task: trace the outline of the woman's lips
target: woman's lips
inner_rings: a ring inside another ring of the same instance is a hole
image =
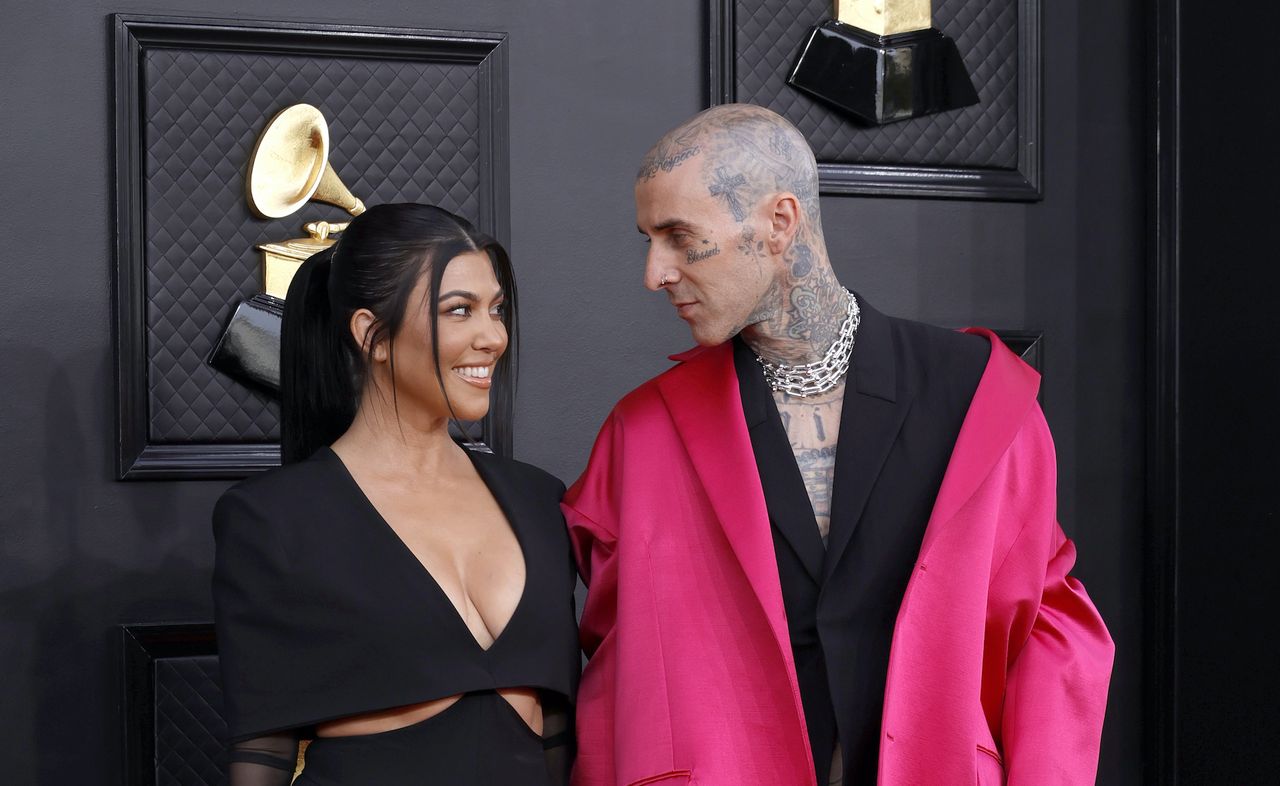
[[[492,366],[486,366],[476,367],[471,366],[467,367],[457,367],[453,368],[451,373],[458,377],[468,384],[483,389],[489,389],[492,385]]]

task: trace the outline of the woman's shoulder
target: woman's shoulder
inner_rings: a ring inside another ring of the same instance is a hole
[[[241,481],[228,488],[220,497],[215,507],[215,517],[218,510],[230,507],[248,508],[264,513],[294,511],[319,503],[318,495],[334,486],[336,457],[329,448],[322,448],[310,457],[302,461],[274,468]]]
[[[476,463],[483,464],[486,468],[527,492],[554,497],[557,502],[564,495],[565,485],[559,478],[547,471],[533,464],[493,453],[484,448],[465,446]]]

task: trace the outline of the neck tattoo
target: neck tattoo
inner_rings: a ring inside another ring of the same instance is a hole
[[[855,296],[846,290],[847,299],[846,316],[841,326],[838,336],[821,359],[812,363],[800,365],[790,365],[766,361],[757,353],[756,358],[763,368],[766,380],[772,390],[803,398],[828,392],[841,383],[847,373],[860,321],[860,312]]]

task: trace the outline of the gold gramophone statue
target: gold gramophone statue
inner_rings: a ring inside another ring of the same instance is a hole
[[[250,159],[246,186],[247,200],[252,211],[263,219],[275,219],[290,216],[313,200],[338,206],[357,216],[365,211],[365,205],[346,188],[328,161],[330,143],[327,123],[319,109],[307,104],[296,104],[281,111],[272,118],[258,139]],[[348,224],[314,221],[303,226],[310,236],[257,246],[263,253],[264,293],[284,299],[293,274],[307,257],[334,244],[331,236],[345,228]]]
[[[313,200],[344,207],[353,217],[365,211],[365,205],[346,188],[328,161],[330,147],[328,125],[319,109],[308,104],[295,104],[277,113],[267,124],[257,140],[249,162],[246,184],[246,198],[252,211],[264,220],[288,217]],[[333,235],[345,229],[348,222],[310,221],[303,226],[309,236],[258,245],[263,257],[263,293],[239,303],[209,358],[209,364],[238,380],[278,392],[280,378],[280,340],[284,298],[294,274],[306,258],[330,248],[335,242]]]

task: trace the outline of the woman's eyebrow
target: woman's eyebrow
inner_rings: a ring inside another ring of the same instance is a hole
[[[439,300],[444,300],[451,297],[461,297],[473,301],[479,301],[480,297],[473,292],[465,290],[453,290],[439,294]],[[495,292],[492,299],[496,299],[504,297],[505,293],[503,289],[499,288]]]
[[[475,293],[464,290],[451,290],[451,291],[439,294],[439,299],[442,300],[452,297],[460,297],[474,301],[479,299]]]

